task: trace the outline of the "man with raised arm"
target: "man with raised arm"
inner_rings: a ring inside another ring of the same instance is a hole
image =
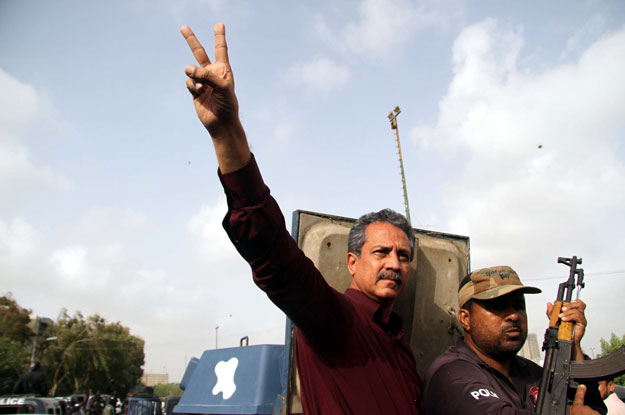
[[[535,406],[543,368],[534,363],[517,355],[527,338],[527,319],[524,294],[541,293],[540,289],[523,285],[515,271],[506,265],[474,270],[461,281],[458,296],[459,309],[458,318],[464,331],[464,338],[458,340],[457,344],[449,348],[433,362],[427,373],[425,383],[425,413],[429,415],[462,415],[469,414],[492,415],[526,415],[535,414]],[[581,300],[575,300],[561,310],[560,319],[574,322],[575,331],[572,356],[574,360],[584,360],[580,343],[586,328],[585,305]],[[589,415],[598,413],[584,405],[585,386],[581,385],[578,389],[569,415]],[[548,303],[548,315],[553,306]]]
[[[410,262],[414,254],[415,237],[409,223],[403,216],[388,209],[364,215],[356,221],[349,235],[347,265],[352,278],[350,289],[341,294],[329,286],[310,260],[299,249],[286,229],[283,215],[264,182],[251,152],[239,117],[232,70],[229,64],[224,24],[215,25],[215,61],[211,62],[205,51],[189,27],[184,26],[180,29],[199,65],[186,66],[187,87],[192,96],[197,114],[211,136],[219,166],[219,176],[227,197],[228,209],[223,225],[236,249],[251,266],[254,281],[297,326],[295,354],[301,385],[302,406],[305,414],[420,414],[422,410],[421,386],[413,354],[401,329],[402,319],[392,311],[394,302],[403,290],[410,273]]]

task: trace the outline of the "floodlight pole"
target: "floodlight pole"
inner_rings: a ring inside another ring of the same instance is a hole
[[[218,331],[219,327],[218,324],[215,328],[216,333],[215,342],[215,349],[218,349]]]
[[[399,106],[397,106],[387,116],[391,124],[391,128],[396,131],[396,136],[398,152],[400,167],[402,182],[404,201],[406,216],[409,223],[411,223],[411,219],[410,215],[406,181],[405,176],[400,141],[397,118],[401,111]]]

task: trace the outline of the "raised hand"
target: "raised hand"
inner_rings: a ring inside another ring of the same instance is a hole
[[[186,85],[193,98],[194,105],[199,118],[212,137],[220,168],[223,174],[233,171],[245,165],[251,157],[245,134],[238,115],[238,103],[234,89],[234,78],[229,62],[227,45],[225,35],[225,26],[221,23],[217,23],[214,28],[215,40],[215,62],[211,62],[205,50],[192,31],[188,26],[183,26],[180,30],[191,50],[199,66],[191,65],[185,67],[185,72],[188,77]]]
[[[573,351],[572,356],[574,360],[582,360],[584,359],[580,344],[582,338],[585,332],[587,321],[585,317],[585,312],[586,304],[580,300],[575,300],[563,307],[558,317],[564,322],[569,321],[574,322]],[[547,303],[547,315],[550,316],[554,306],[552,303]]]

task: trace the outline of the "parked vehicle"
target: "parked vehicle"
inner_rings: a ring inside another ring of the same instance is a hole
[[[140,397],[132,396],[128,398],[128,402],[127,415],[162,415],[162,411],[161,402],[159,398],[155,396],[151,397]]]
[[[56,415],[65,415],[61,404],[57,398],[46,398],[26,396],[5,396],[0,398],[0,414],[4,415],[23,414]]]

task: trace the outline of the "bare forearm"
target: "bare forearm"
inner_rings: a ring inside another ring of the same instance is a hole
[[[581,343],[574,342],[573,345],[572,356],[572,360],[578,361],[582,361],[585,360],[581,347]]]
[[[251,155],[245,132],[240,122],[237,122],[234,126],[218,136],[212,136],[215,152],[221,173],[226,174],[238,170],[244,166],[250,161]]]

